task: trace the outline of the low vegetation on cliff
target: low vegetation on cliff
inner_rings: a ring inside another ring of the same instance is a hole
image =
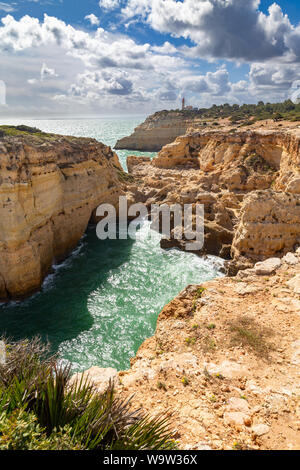
[[[45,133],[40,130],[40,129],[24,125],[14,126],[13,126],[4,125],[0,126],[0,138],[8,136],[24,136],[33,135],[39,137],[49,137],[50,134]]]
[[[182,114],[183,117],[190,117],[208,119],[215,119],[230,118],[230,121],[234,123],[244,123],[249,125],[249,121],[253,123],[262,120],[272,119],[277,120],[285,119],[291,121],[300,121],[300,104],[294,104],[291,100],[287,100],[282,103],[265,103],[261,101],[256,105],[254,104],[245,104],[241,105],[235,104],[231,105],[227,103],[218,106],[214,104],[211,108],[188,109],[180,110],[178,109],[174,112]],[[154,116],[166,116],[175,111],[168,111],[164,110],[155,114]]]
[[[153,450],[174,448],[174,441],[172,440],[167,417],[162,415],[152,419],[139,409],[131,409],[131,399],[121,400],[116,397],[111,384],[105,392],[100,394],[87,380],[71,381],[71,372],[70,365],[63,365],[54,357],[49,357],[48,350],[38,339],[10,344],[5,341],[5,359],[0,362],[0,450],[134,450],[149,449]]]

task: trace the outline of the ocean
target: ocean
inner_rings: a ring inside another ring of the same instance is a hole
[[[190,253],[181,252],[175,249],[165,250],[160,249],[160,235],[156,234],[150,238],[142,237],[135,240],[115,240],[101,241],[97,239],[95,227],[90,226],[74,252],[61,264],[53,267],[53,271],[46,279],[40,292],[23,301],[4,303],[0,305],[0,334],[16,340],[38,336],[51,344],[52,351],[57,353],[62,360],[72,362],[74,371],[82,371],[95,365],[123,370],[129,367],[131,358],[145,339],[154,333],[158,315],[163,307],[185,287],[189,284],[198,284],[220,275],[218,259],[211,257],[204,259]],[[112,147],[119,138],[129,135],[138,124],[144,120],[144,116],[127,118],[71,119],[55,120],[1,119],[0,124],[24,124],[36,127],[46,132],[84,137],[93,137]],[[126,170],[126,156],[132,154],[141,155],[141,152],[117,151],[122,165]],[[145,222],[140,231],[148,231],[149,222]],[[153,157],[155,154],[142,153]]]

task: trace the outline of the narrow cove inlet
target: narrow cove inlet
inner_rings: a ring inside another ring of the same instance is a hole
[[[74,371],[82,371],[94,365],[102,367],[113,367],[121,370],[129,367],[129,361],[145,339],[154,333],[158,315],[163,307],[187,285],[193,283],[201,283],[218,275],[218,260],[213,258],[205,260],[192,254],[173,249],[167,251],[160,248],[160,235],[134,240],[115,240],[101,241],[97,239],[95,226],[90,226],[78,247],[64,263],[54,267],[53,273],[46,278],[41,291],[27,300],[7,303],[0,306],[0,332],[15,340],[33,337],[37,335],[50,342],[53,350],[59,353],[60,358],[72,362]],[[146,221],[141,231],[149,229]]]

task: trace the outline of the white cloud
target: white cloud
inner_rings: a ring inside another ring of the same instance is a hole
[[[0,2],[0,11],[3,11],[9,13],[9,12],[13,12],[15,9],[15,8],[7,3],[3,2]]]
[[[122,8],[122,13],[125,18],[129,18],[137,16],[140,16],[144,18],[146,17],[146,15],[150,13],[152,8],[152,1],[150,0],[128,0],[126,7]]]
[[[99,3],[100,8],[102,8],[108,10],[112,10],[118,8],[120,4],[120,1],[118,0],[100,0]]]
[[[32,79],[28,79],[27,81],[30,85],[34,85],[38,83],[38,80],[33,78]]]
[[[27,81],[30,85],[34,85],[39,83],[39,81],[42,82],[46,81],[45,80],[58,77],[58,75],[54,69],[47,67],[46,63],[44,62],[42,65],[40,72],[40,80],[33,78],[28,79]]]
[[[280,66],[276,63],[255,63],[251,65],[249,77],[250,77],[250,84],[249,89],[251,93],[266,100],[281,100],[289,98],[292,92],[293,83],[297,82],[300,78],[299,64],[281,64]]]
[[[152,50],[157,53],[159,54],[166,55],[164,54],[169,55],[177,53],[177,48],[168,42],[166,42],[161,46],[152,46]]]
[[[87,20],[91,23],[91,25],[95,26],[99,26],[100,25],[100,21],[98,17],[96,15],[92,14],[88,15],[86,15],[85,18]]]
[[[213,72],[208,72],[204,75],[187,75],[180,78],[179,81],[180,88],[184,93],[189,92],[195,93],[201,95],[206,94],[212,97],[223,97],[232,95],[233,91],[238,92],[238,88],[233,88],[234,84],[230,82],[229,74],[225,66],[221,66],[217,71]]]
[[[128,73],[120,71],[92,71],[81,74],[77,77],[77,84],[72,84],[70,89],[72,96],[88,97],[93,98],[97,95],[98,99],[104,92],[115,95],[130,95],[133,89],[133,83]]]

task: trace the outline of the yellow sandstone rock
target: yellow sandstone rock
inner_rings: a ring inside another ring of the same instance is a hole
[[[0,246],[0,298],[5,299],[22,297],[38,289],[50,269],[53,262],[62,260],[76,245],[84,233],[95,209],[102,203],[110,203],[117,207],[119,194],[123,194],[118,176],[119,166],[118,158],[110,148],[94,140],[50,135],[21,135],[13,137],[2,137],[0,141],[0,231],[1,235]]]

